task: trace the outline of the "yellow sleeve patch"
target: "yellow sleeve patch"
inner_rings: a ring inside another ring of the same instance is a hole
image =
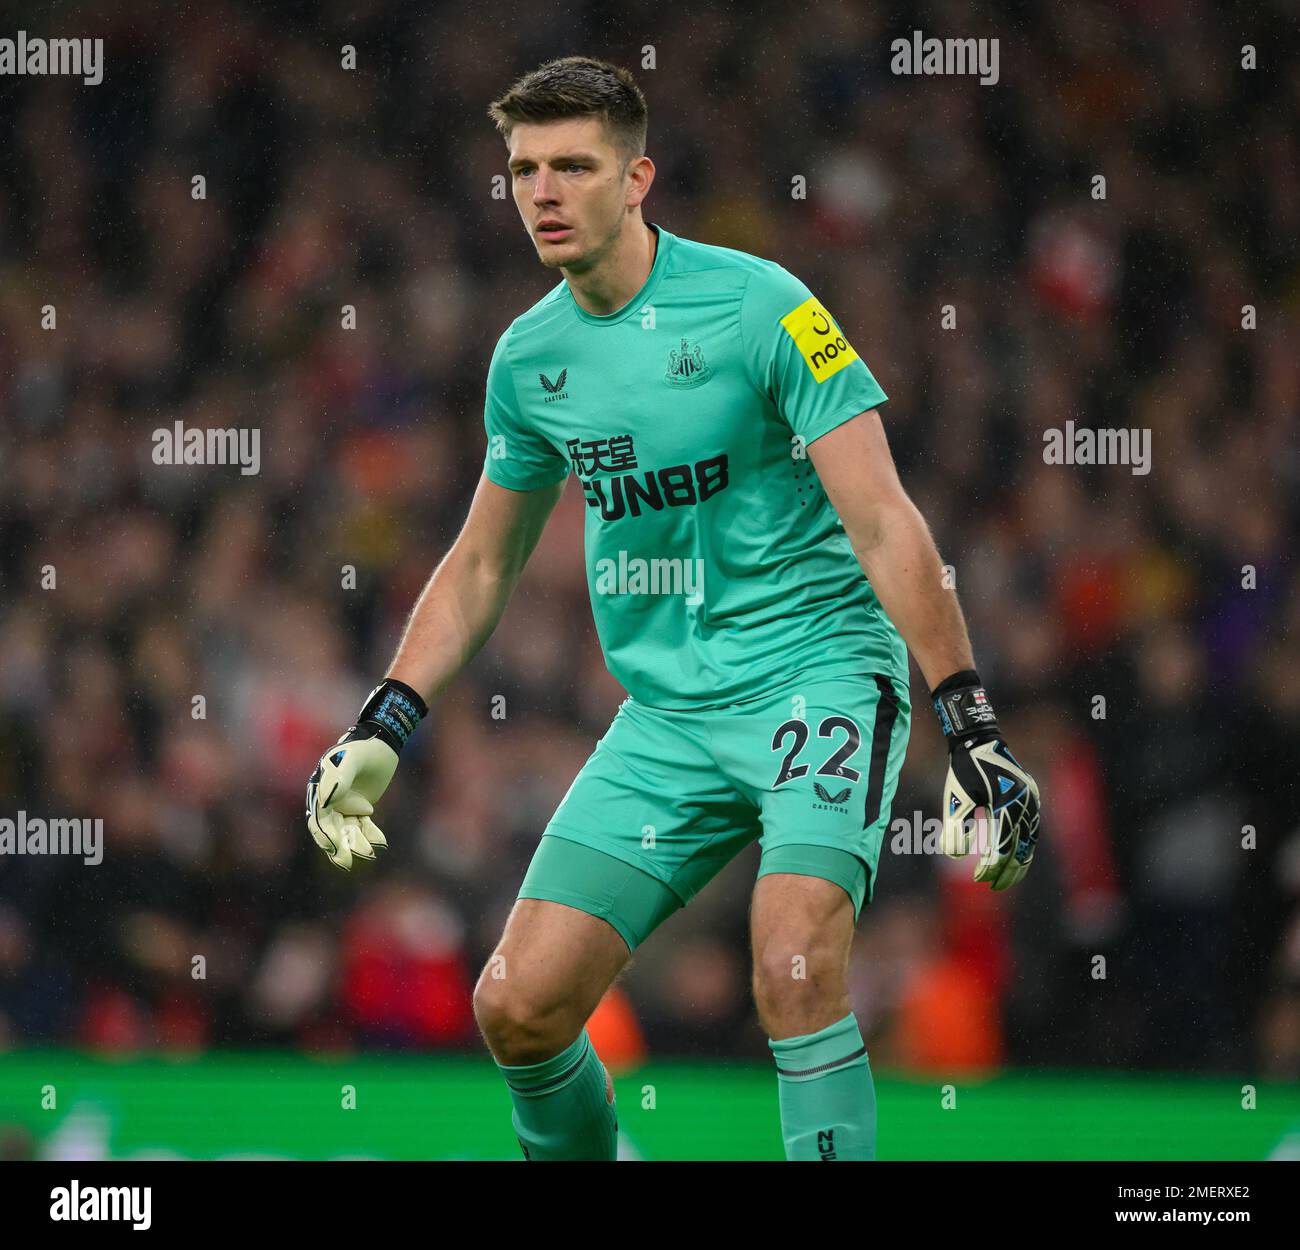
[[[851,347],[817,297],[811,297],[781,319],[781,324],[793,340],[817,382],[821,383],[858,358],[856,351]]]

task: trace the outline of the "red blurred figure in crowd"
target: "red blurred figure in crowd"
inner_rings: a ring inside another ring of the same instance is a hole
[[[363,1040],[408,1047],[442,1046],[476,1037],[471,1001],[472,982],[465,959],[463,926],[455,912],[435,895],[415,884],[391,881],[381,886],[351,921],[344,934],[339,1001],[363,1035]]]

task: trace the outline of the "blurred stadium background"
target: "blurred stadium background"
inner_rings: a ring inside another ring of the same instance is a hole
[[[993,896],[941,857],[886,850],[853,955],[852,993],[881,1091],[881,1157],[1297,1157],[1300,1143],[1300,836],[1294,803],[1300,746],[1300,578],[1294,557],[1300,494],[1300,39],[1290,3],[724,4],[235,3],[7,4],[3,31],[105,39],[105,81],[0,78],[0,814],[103,818],[104,861],[0,855],[0,1157],[155,1154],[514,1158],[507,1099],[474,1028],[469,991],[499,932],[543,825],[623,697],[603,667],[586,605],[579,491],[561,503],[500,630],[410,747],[382,811],[392,850],[369,871],[339,875],[309,841],[300,815],[305,778],[381,675],[420,587],[453,536],[482,464],[482,381],[504,325],[550,288],[509,200],[491,198],[505,153],[483,110],[506,82],[549,57],[580,51],[627,64],[647,91],[656,179],[646,216],[678,234],[778,259],[820,294],[891,396],[883,415],[902,476],[956,573],[981,672],[1044,793],[1046,819],[1035,872],[1013,897]],[[630,1155],[779,1159],[774,1075],[748,992],[746,912],[757,852],[744,855],[645,947],[592,1021],[593,1040],[617,1073]],[[891,75],[889,41],[912,32],[1001,39],[1000,81]],[[1151,430],[1151,473],[1043,464],[1042,433],[1066,422]],[[152,463],[152,432],[175,423],[260,429],[262,471]],[[913,740],[893,816],[908,836],[935,815],[945,756],[915,673]],[[359,1086],[355,1119],[336,1109],[347,1082]],[[942,1085],[958,1087],[960,1111],[939,1113]]]

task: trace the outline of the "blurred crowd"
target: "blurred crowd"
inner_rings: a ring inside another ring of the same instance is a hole
[[[117,1053],[279,1045],[316,1052],[385,1047],[480,1051],[469,998],[546,821],[624,697],[604,668],[585,599],[581,493],[570,486],[498,631],[415,737],[379,814],[391,847],[378,863],[339,874],[309,840],[301,814],[306,777],[382,675],[421,586],[454,537],[481,468],[484,371],[499,333],[551,287],[509,199],[492,195],[506,153],[484,110],[515,76],[554,56],[583,51],[628,65],[647,92],[656,178],[645,216],[680,235],[777,259],[818,293],[891,396],[882,413],[901,476],[954,572],[981,671],[1013,747],[1039,780],[1046,810],[1035,869],[1010,895],[971,884],[972,864],[914,852],[936,818],[947,757],[914,669],[912,740],[872,905],[864,910],[853,957],[852,998],[877,1067],[949,1072],[1021,1064],[1300,1075],[1300,823],[1292,802],[1300,750],[1300,574],[1294,556],[1300,494],[1300,50],[1289,4],[1257,4],[1248,21],[1207,1],[1059,5],[885,4],[419,4],[390,0],[276,4],[141,2],[61,7],[54,33],[105,39],[105,81],[0,80],[0,815],[103,818],[104,862],[0,854],[0,1048],[65,1045]],[[768,1055],[750,1000],[746,912],[758,854],[752,847],[643,947],[592,1024],[599,1048],[719,1057]],[[912,33],[1000,38],[1000,82],[891,74],[889,41]],[[1043,432],[1074,425],[1151,431],[1151,470],[1044,463]],[[152,433],[185,426],[260,429],[261,469],[154,463]]]

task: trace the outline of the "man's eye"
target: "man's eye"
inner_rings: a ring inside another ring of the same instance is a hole
[[[586,167],[580,164],[571,164],[567,167],[569,171],[577,170],[580,171],[584,170]]]

